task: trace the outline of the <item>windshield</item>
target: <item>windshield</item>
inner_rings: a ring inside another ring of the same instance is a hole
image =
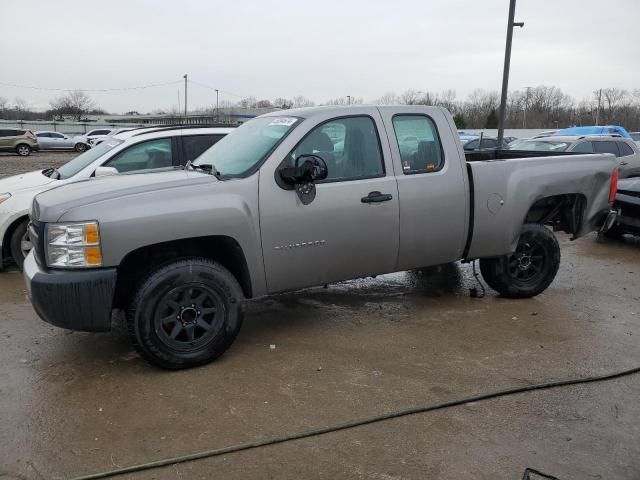
[[[193,162],[194,165],[213,165],[222,176],[242,176],[259,164],[300,122],[300,118],[290,117],[275,117],[260,117],[251,120],[227,135],[206,151]]]
[[[640,141],[640,132],[635,132],[630,134],[632,139],[635,141]]]
[[[529,141],[515,141],[508,145],[508,148],[512,150],[541,151],[565,151],[570,144],[566,142],[556,142],[544,140],[531,140]]]
[[[95,147],[88,150],[67,163],[58,169],[59,177],[61,179],[66,179],[72,177],[92,163],[104,154],[123,142],[122,140],[115,139],[111,139],[104,142]]]

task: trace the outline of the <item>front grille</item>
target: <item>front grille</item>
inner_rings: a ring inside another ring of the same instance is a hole
[[[46,266],[45,255],[45,223],[40,222],[32,220],[29,225],[29,234],[32,244],[34,252],[34,256],[37,264],[42,267]]]

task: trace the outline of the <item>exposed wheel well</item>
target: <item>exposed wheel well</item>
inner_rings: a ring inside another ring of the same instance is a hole
[[[164,263],[181,258],[191,256],[205,257],[217,261],[230,271],[238,281],[246,298],[251,298],[252,292],[250,275],[244,254],[239,244],[233,238],[225,236],[209,236],[177,240],[146,246],[129,253],[122,261],[118,268],[118,277],[114,301],[114,308],[126,308],[128,300],[141,280],[152,270]]]
[[[10,260],[12,263],[11,244],[10,246],[11,237],[18,226],[23,221],[28,219],[27,215],[18,218],[13,221],[6,231],[2,240],[2,251],[0,257],[0,267],[6,264],[6,260]]]
[[[575,235],[578,233],[583,217],[586,204],[586,198],[581,194],[563,194],[542,198],[535,202],[527,213],[524,223],[529,223],[552,224],[555,230],[561,230],[567,233]]]

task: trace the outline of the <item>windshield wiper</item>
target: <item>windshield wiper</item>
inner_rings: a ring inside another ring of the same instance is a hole
[[[213,175],[220,180],[222,176],[213,164],[195,164],[190,160],[185,164],[184,169],[199,170],[211,175]]]

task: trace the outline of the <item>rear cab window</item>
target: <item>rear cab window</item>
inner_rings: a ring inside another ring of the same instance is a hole
[[[442,169],[444,165],[444,155],[440,139],[434,121],[426,115],[418,114],[409,114],[405,115],[394,115],[393,120],[393,127],[400,152],[403,174],[415,174],[436,172]]]

